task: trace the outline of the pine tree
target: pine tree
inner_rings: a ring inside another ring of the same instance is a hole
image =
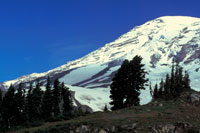
[[[53,95],[53,110],[54,116],[56,116],[60,114],[60,109],[59,105],[60,101],[60,83],[58,79],[57,78],[54,82]]]
[[[183,85],[181,85],[183,82],[183,67],[179,66],[178,73],[178,78],[181,88]]]
[[[70,115],[71,115],[71,113],[73,109],[73,103],[71,94],[69,90],[69,88],[64,85],[64,82],[62,82],[61,87],[61,92],[63,103],[63,113],[65,116]]]
[[[146,88],[144,87],[146,82],[148,81],[145,77],[147,73],[144,69],[144,64],[142,64],[142,57],[140,56],[135,56],[130,62],[129,64],[129,68],[130,70],[128,74],[128,88],[127,86],[126,92],[127,98],[125,102],[126,102],[126,105],[131,106],[138,106],[140,104],[140,100],[139,96],[140,94],[140,90],[144,90]]]
[[[135,56],[130,62],[127,60],[125,60],[122,64],[120,68],[113,79],[112,78],[112,83],[110,87],[111,88],[110,93],[111,93],[110,97],[112,100],[110,104],[114,106],[110,108],[112,109],[110,110],[115,110],[120,109],[125,107],[134,106],[132,105],[136,106],[139,105],[140,101],[139,94],[140,96],[140,90],[144,89],[144,86],[147,81],[147,80],[145,77],[146,73],[143,67],[144,67],[144,64],[141,63],[142,59],[143,58],[139,56]]]
[[[155,99],[159,98],[158,89],[158,85],[156,84],[154,88],[153,98]]]
[[[104,112],[107,112],[108,111],[107,104],[106,104],[104,108]]]
[[[191,89],[190,84],[190,80],[189,75],[187,71],[185,71],[185,74],[183,78],[183,86],[184,90],[186,90]]]
[[[11,85],[8,90],[4,97],[3,96],[2,107],[2,112],[3,120],[5,127],[9,128],[8,129],[12,126],[13,126],[17,124],[16,117],[17,108],[16,103],[14,97],[15,99],[15,88]]]
[[[46,120],[51,117],[52,113],[52,107],[53,101],[52,103],[53,97],[52,99],[52,94],[51,85],[50,78],[48,75],[47,81],[46,88],[42,101],[42,117]]]
[[[153,92],[151,82],[149,85],[150,94],[153,99]]]
[[[173,58],[172,64],[171,73],[170,86],[170,92],[173,97],[175,96],[175,91],[174,88],[175,90],[174,82],[175,78],[174,69],[175,65],[174,67],[174,60]]]
[[[41,111],[42,96],[43,93],[40,87],[41,85],[40,81],[38,80],[36,83],[36,84],[35,88],[33,88],[31,96],[31,100],[32,104],[31,113],[32,116],[31,117],[36,120],[39,120],[41,117],[42,109]]]
[[[2,112],[2,105],[3,97],[3,93],[0,87],[0,128],[1,130],[1,125],[3,125],[3,124],[2,121],[3,123]]]
[[[24,116],[25,102],[25,95],[23,90],[22,83],[20,83],[14,98],[16,105],[17,108],[16,113],[17,118],[15,119],[17,119],[17,123],[21,124],[24,123]]]
[[[164,90],[163,92],[164,88],[164,83],[162,78],[161,80],[158,92],[158,97],[161,98],[163,97],[163,94]]]
[[[0,110],[1,112],[1,108],[3,97],[3,93],[1,89],[0,90]]]
[[[25,116],[26,122],[27,124],[32,121],[33,116],[34,112],[33,108],[32,105],[33,107],[33,102],[34,102],[32,97],[32,93],[33,89],[32,83],[30,83],[29,87],[28,92],[25,99],[26,99],[25,102],[25,109],[24,113],[25,111]]]
[[[176,82],[176,86],[175,84],[176,88],[175,87],[177,95],[175,96],[180,96],[180,95],[183,90],[183,75],[182,74],[183,68],[180,66],[179,65],[177,62],[177,67],[176,72],[177,70],[176,74],[177,72]]]
[[[124,60],[124,61],[118,71],[115,75],[113,79],[112,78],[112,83],[110,87],[111,88],[110,93],[111,93],[110,97],[112,100],[110,104],[114,106],[111,107],[111,110],[115,110],[124,108],[124,103],[125,97],[126,99],[125,93],[129,86],[128,85],[128,76],[127,76],[129,72],[129,62],[128,60]]]
[[[171,93],[170,90],[170,85],[171,87],[170,83],[171,85],[170,80],[169,74],[167,74],[166,77],[164,84],[164,97],[165,99],[169,99]]]

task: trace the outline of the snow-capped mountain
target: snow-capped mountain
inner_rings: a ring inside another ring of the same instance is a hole
[[[180,62],[184,69],[188,71],[190,75],[192,88],[196,90],[200,89],[199,87],[200,83],[200,35],[200,18],[177,16],[167,16],[165,17],[161,17],[134,28],[114,41],[105,45],[105,46],[81,58],[44,73],[35,73],[21,77],[17,79],[1,83],[2,88],[6,89],[11,85],[9,84],[17,85],[21,82],[26,83],[32,82],[39,78],[45,82],[48,75],[49,75],[53,81],[55,78],[59,78],[59,80],[71,86],[73,91],[78,94],[77,98],[85,104],[91,105],[94,110],[98,110],[108,102],[109,102],[109,86],[111,83],[112,78],[120,66],[124,59],[132,59],[135,55],[139,55],[143,57],[143,61],[146,69],[149,73],[148,77],[153,84],[160,81],[161,78],[164,78],[166,73],[170,71],[170,66],[173,58]],[[141,99],[141,103],[147,103],[150,99],[149,91],[148,90],[142,91]],[[82,94],[81,88],[86,90],[85,97],[81,99]],[[106,97],[103,103],[93,102],[96,101],[102,101],[103,95]],[[102,96],[98,98],[98,94]],[[80,89],[74,89],[78,87]]]

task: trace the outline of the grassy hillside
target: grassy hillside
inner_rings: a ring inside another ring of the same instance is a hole
[[[14,131],[10,131],[10,133],[40,133],[44,133],[49,132],[56,133],[71,132],[69,133],[81,132],[81,126],[85,124],[87,128],[87,132],[128,132],[135,132],[135,131],[143,133],[148,132],[162,131],[167,132],[173,130],[188,132],[194,132],[200,130],[200,106],[189,103],[187,98],[190,93],[195,93],[199,95],[199,92],[190,91],[192,92],[186,92],[182,94],[180,98],[173,100],[166,101],[162,100],[157,100],[150,103],[146,105],[136,107],[132,107],[124,109],[111,112],[98,112],[84,116],[71,120],[63,121],[48,123],[43,124],[42,126]]]

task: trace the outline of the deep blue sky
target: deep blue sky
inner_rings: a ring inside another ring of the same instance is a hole
[[[127,32],[134,27],[161,16],[172,15],[178,15],[200,17],[200,0],[5,0],[0,1],[0,50],[0,82],[17,78],[17,77],[35,72],[44,72],[64,64],[69,61],[79,58],[98,48],[103,46],[103,45],[116,39],[121,35]]]

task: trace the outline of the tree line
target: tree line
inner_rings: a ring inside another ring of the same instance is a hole
[[[164,82],[162,78],[159,84],[155,84],[154,89],[153,91],[151,85],[150,86],[150,92],[153,99],[163,99],[167,100],[174,99],[180,96],[181,93],[183,92],[191,89],[190,85],[190,81],[188,72],[186,71],[185,71],[183,76],[183,68],[178,64],[180,63],[176,63],[176,66],[174,61],[172,62],[171,75],[167,74]]]
[[[53,86],[51,85],[50,78],[48,77],[45,89],[45,91],[44,92],[41,88],[42,84],[39,80],[34,84],[36,85],[31,84],[27,90],[24,86],[23,88],[23,83],[20,83],[18,87],[17,88],[12,85],[10,86],[8,90],[4,95],[0,89],[0,130],[3,131],[19,126],[36,126],[42,122],[47,121],[54,121],[60,119],[68,119],[72,117],[74,111],[73,109],[73,105],[71,93],[69,90],[70,89],[63,84],[65,83],[60,83],[58,79],[54,80]]]
[[[144,64],[142,64],[142,57],[140,56],[135,56],[131,61],[127,60],[124,60],[124,61],[112,80],[112,83],[110,87],[110,91],[111,95],[110,96],[111,100],[110,104],[112,105],[111,110],[116,110],[132,106],[139,106],[140,104],[140,99],[139,97],[141,92],[140,91],[145,89],[146,84],[148,80],[145,76],[149,73],[145,72]],[[149,85],[150,87],[150,93],[153,99],[157,99],[159,98],[167,100],[174,99],[180,96],[180,94],[184,91],[191,89],[189,75],[187,71],[186,70],[184,76],[183,73],[183,68],[177,62],[175,66],[175,63],[173,59],[171,71],[171,75],[167,74],[164,82],[162,78],[159,87],[156,83],[153,90],[151,84]]]
[[[60,83],[57,78],[52,85],[49,77],[48,76],[44,91],[41,89],[42,83],[38,80],[34,85],[30,83],[29,88],[24,88],[21,82],[18,87],[10,86],[8,90],[4,95],[0,89],[0,130],[5,131],[11,128],[19,126],[37,126],[38,122],[49,121],[55,121],[65,119],[69,119],[76,115],[83,115],[82,109],[74,110],[71,93],[70,94],[69,88],[64,85],[64,83]],[[136,56],[131,60],[124,60],[121,66],[112,80],[112,84],[110,86],[110,94],[111,101],[110,103],[112,106],[111,110],[116,110],[132,106],[140,106],[140,91],[145,89],[147,85],[148,80],[145,75],[148,74],[145,70],[145,66],[142,62],[142,56]],[[180,96],[183,91],[191,89],[190,84],[189,74],[185,71],[183,76],[183,68],[173,61],[171,71],[171,75],[167,74],[165,80],[161,79],[159,87],[157,83],[152,91],[152,88],[150,84],[150,92],[153,99],[159,99],[159,98],[168,100],[176,98]],[[108,111],[107,105],[105,105],[104,111]]]

